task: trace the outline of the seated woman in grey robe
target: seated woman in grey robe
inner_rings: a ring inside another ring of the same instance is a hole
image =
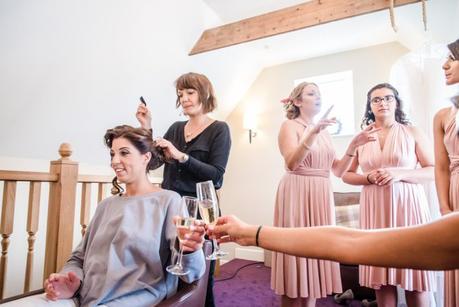
[[[173,217],[188,214],[176,192],[162,189],[151,184],[147,177],[147,171],[159,167],[163,160],[154,145],[151,134],[148,130],[126,126],[119,126],[107,131],[104,138],[106,145],[110,148],[111,166],[117,175],[114,181],[119,193],[102,201],[98,206],[84,237],[60,272],[51,274],[45,282],[45,294],[14,302],[18,306],[32,305],[36,307],[42,304],[46,306],[75,306],[75,303],[81,306],[153,306],[175,293],[178,285],[178,277],[167,273],[165,269],[174,259],[177,254],[178,247]],[[198,279],[205,273],[205,262],[202,250],[204,227],[196,222],[190,237],[182,242],[184,253],[182,263],[189,273],[179,278],[189,283]],[[116,180],[126,185],[125,192],[116,184]]]

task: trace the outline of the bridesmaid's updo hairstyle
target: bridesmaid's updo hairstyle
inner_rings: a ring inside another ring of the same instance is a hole
[[[374,90],[385,88],[390,89],[393,93],[396,101],[395,120],[399,123],[405,125],[411,124],[410,123],[406,115],[403,111],[402,101],[396,88],[391,85],[392,84],[386,83],[382,83],[376,85],[369,90],[367,94],[367,100],[365,112],[361,125],[362,129],[371,124],[375,122],[375,117],[371,109],[371,95]]]
[[[178,95],[178,90],[192,89],[196,90],[198,93],[200,103],[203,105],[203,109],[204,113],[208,113],[213,111],[217,106],[217,101],[212,84],[209,80],[205,75],[191,72],[189,72],[180,76],[175,82],[176,92],[177,90],[176,108],[180,107],[180,98]]]
[[[120,125],[106,131],[104,138],[104,142],[107,147],[111,149],[112,148],[113,140],[120,138],[126,138],[140,153],[144,154],[151,151],[151,158],[146,168],[146,172],[159,168],[164,163],[165,159],[164,155],[161,150],[156,146],[156,142],[152,138],[152,134],[151,130],[140,128],[136,128],[126,125]],[[113,186],[112,190],[112,194],[118,194],[123,192],[123,190],[117,181],[116,176],[112,182]]]
[[[310,82],[302,82],[295,87],[290,94],[288,98],[282,100],[280,101],[284,104],[284,108],[286,112],[286,117],[289,119],[293,119],[297,118],[300,114],[300,110],[299,109],[294,103],[296,101],[301,101],[302,99],[302,94],[305,87],[311,85],[318,86],[314,83]]]

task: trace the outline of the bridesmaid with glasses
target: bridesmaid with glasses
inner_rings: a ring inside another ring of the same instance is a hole
[[[362,127],[372,125],[380,129],[377,133],[376,142],[368,143],[360,147],[348,171],[343,177],[343,181],[350,184],[363,186],[360,201],[360,225],[362,229],[395,228],[423,224],[430,221],[430,216],[427,200],[421,182],[433,179],[433,157],[429,149],[430,147],[425,135],[419,129],[410,125],[402,108],[402,102],[396,89],[388,83],[383,83],[375,86],[368,92],[366,108],[363,120]],[[397,293],[396,286],[399,285],[405,290],[408,306],[429,306],[429,291],[435,291],[434,277],[432,272],[419,270],[387,268],[368,266],[359,266],[359,280],[361,285],[367,287],[375,289],[378,306],[397,306]],[[359,165],[362,172],[357,172]]]

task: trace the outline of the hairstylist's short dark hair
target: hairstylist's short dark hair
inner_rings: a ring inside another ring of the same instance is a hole
[[[204,113],[208,113],[213,111],[217,106],[217,101],[212,84],[209,80],[205,75],[191,72],[189,72],[180,76],[175,82],[177,92],[180,90],[189,89],[193,89],[197,91],[199,96],[199,100],[202,104]],[[176,105],[177,109],[180,105],[180,99],[178,95],[177,96]]]

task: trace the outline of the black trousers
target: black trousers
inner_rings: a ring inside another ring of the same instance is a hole
[[[210,262],[209,275],[207,287],[206,299],[205,303],[205,307],[215,307],[214,297],[213,293],[214,279],[214,275],[216,264],[216,260],[211,260]]]

